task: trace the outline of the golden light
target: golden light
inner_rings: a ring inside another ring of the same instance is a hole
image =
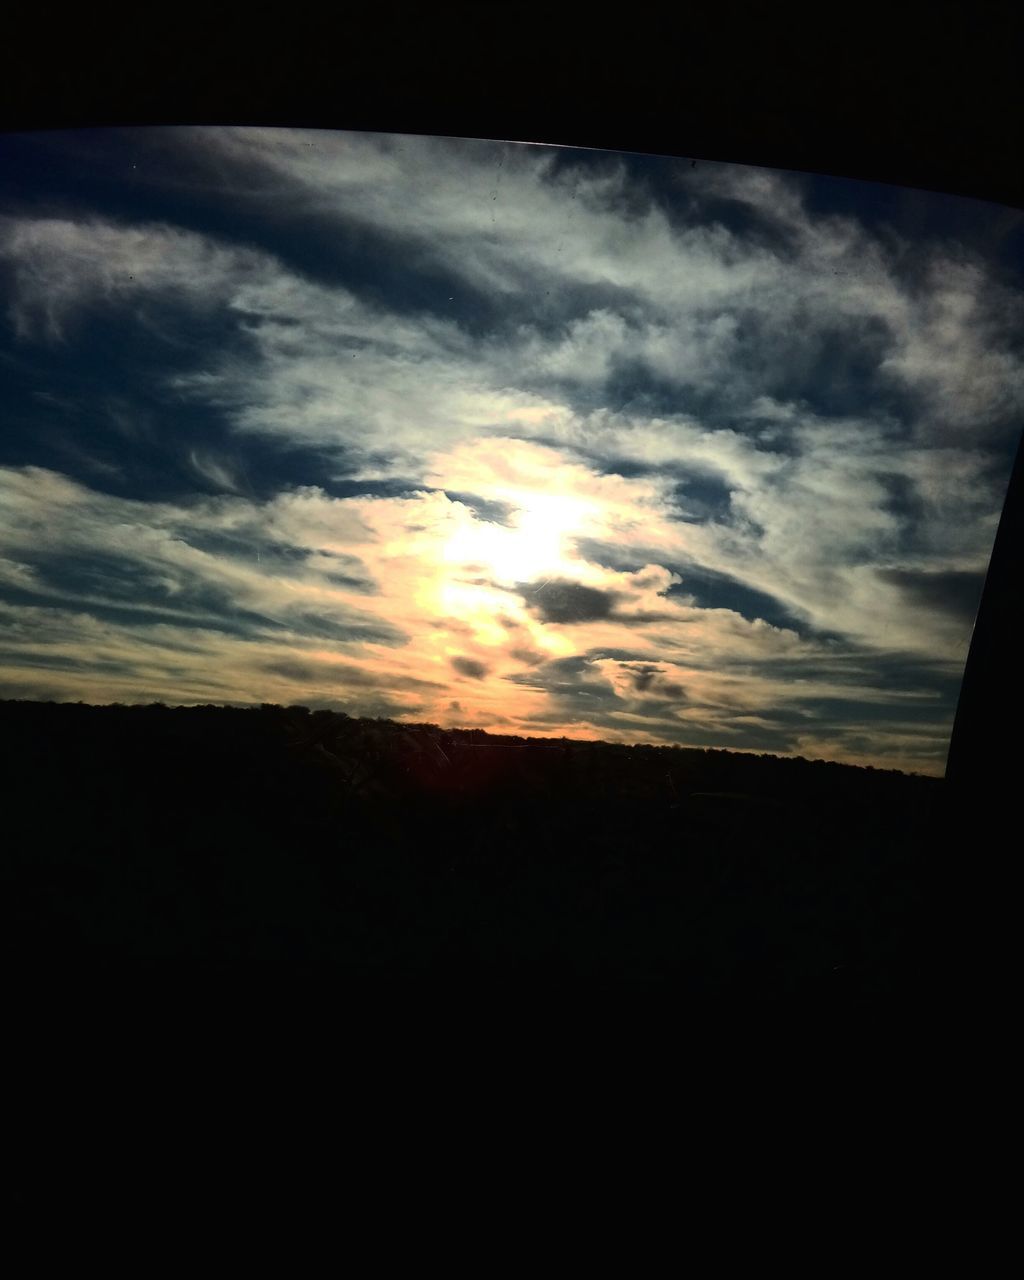
[[[504,586],[572,573],[568,543],[569,538],[580,533],[592,511],[592,503],[572,496],[510,491],[499,496],[517,508],[513,525],[506,526],[480,521],[467,512],[466,518],[445,545],[443,559],[447,565],[476,572]]]

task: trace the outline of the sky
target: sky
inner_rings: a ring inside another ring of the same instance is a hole
[[[898,188],[742,166],[491,141],[249,128],[166,128],[3,135],[0,148],[0,697],[92,702],[292,704],[506,733],[767,752],[942,774],[970,636],[1019,434],[1024,396],[1022,214],[996,205]]]

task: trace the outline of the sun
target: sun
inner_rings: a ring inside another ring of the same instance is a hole
[[[504,587],[570,572],[571,539],[580,533],[591,514],[591,503],[573,496],[519,492],[504,499],[513,503],[517,509],[508,526],[478,520],[469,511],[445,545],[442,560],[452,569],[472,569]]]

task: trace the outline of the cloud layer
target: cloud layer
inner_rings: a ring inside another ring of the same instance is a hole
[[[985,207],[931,197],[929,235],[872,209],[873,189],[754,170],[508,144],[283,131],[189,129],[8,140],[11,195],[0,209],[0,262],[8,303],[0,352],[11,389],[0,463],[0,682],[7,696],[170,701],[295,702],[509,731],[788,752],[941,773],[973,618],[1001,506],[1024,399],[1021,284],[993,247]]]

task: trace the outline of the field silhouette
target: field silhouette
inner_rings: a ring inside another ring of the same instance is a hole
[[[877,991],[905,981],[922,967],[924,888],[942,809],[941,780],[828,763],[708,750],[509,737],[266,705],[260,708],[133,706],[0,702],[0,757],[6,795],[3,932],[9,966],[26,975],[70,969],[260,970],[434,983],[675,982],[697,991],[729,987]]]

